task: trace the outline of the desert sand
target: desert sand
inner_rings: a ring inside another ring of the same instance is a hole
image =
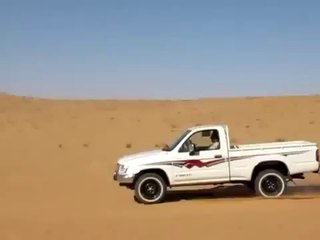
[[[0,103],[0,240],[40,240],[53,239],[57,240],[144,239],[221,239],[319,239],[320,193],[320,175],[306,174],[307,179],[296,181],[297,186],[291,186],[288,195],[278,199],[263,199],[253,196],[242,186],[227,186],[223,188],[177,192],[173,192],[166,203],[155,205],[140,205],[133,201],[133,192],[117,185],[111,178],[117,159],[121,156],[139,151],[152,150],[162,144],[173,141],[185,128],[196,124],[219,123],[228,124],[233,143],[249,143],[288,140],[308,140],[320,143],[320,96],[216,99],[207,99],[178,101],[116,100],[47,100],[1,95]]]

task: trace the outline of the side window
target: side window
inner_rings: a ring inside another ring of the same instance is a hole
[[[195,151],[199,151],[214,150],[220,149],[220,145],[219,132],[216,130],[203,130],[205,131],[201,131],[197,132],[190,136],[182,146],[179,151],[180,152],[189,152],[191,144],[194,144],[195,148]]]

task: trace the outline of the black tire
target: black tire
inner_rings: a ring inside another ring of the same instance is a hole
[[[135,184],[134,191],[134,198],[136,202],[146,204],[151,204],[163,202],[165,197],[166,197],[167,191],[167,185],[164,180],[160,175],[153,173],[147,173],[142,175],[137,179],[137,180]]]
[[[266,169],[268,170],[261,171],[257,176],[254,181],[254,188],[257,195],[267,198],[277,198],[284,194],[287,188],[287,183],[285,178],[283,174],[280,172],[276,170],[270,169]]]

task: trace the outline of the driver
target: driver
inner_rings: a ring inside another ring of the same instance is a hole
[[[220,148],[219,136],[218,131],[213,131],[210,138],[211,138],[212,144],[207,148],[210,150],[215,150]]]

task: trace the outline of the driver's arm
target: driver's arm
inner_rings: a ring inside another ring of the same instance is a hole
[[[216,143],[211,144],[209,148],[210,150],[214,150],[219,148],[219,142],[214,142]]]

